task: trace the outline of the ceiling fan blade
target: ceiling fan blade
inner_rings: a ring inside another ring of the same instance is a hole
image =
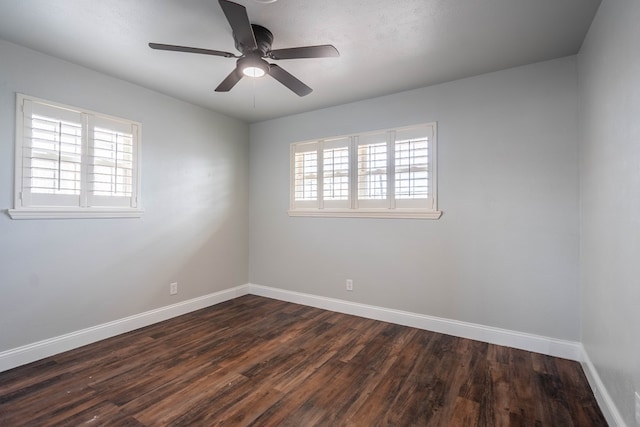
[[[311,93],[313,90],[302,82],[279,66],[274,64],[270,64],[269,75],[270,75],[285,86],[301,97],[305,96]]]
[[[228,92],[240,81],[243,76],[242,72],[237,68],[235,68],[218,86],[215,90],[217,92]]]
[[[299,47],[271,50],[268,54],[269,57],[276,60],[281,59],[317,58],[332,57],[339,57],[339,51],[332,45],[320,45],[316,46]]]
[[[234,39],[238,42],[245,48],[250,50],[254,50],[258,47],[255,38],[245,7],[236,3],[226,0],[219,0],[220,5],[233,31]]]
[[[231,53],[222,51],[199,48],[182,46],[164,44],[154,43],[149,43],[149,47],[153,49],[162,50],[183,52],[192,53],[212,55],[216,56],[231,57],[235,57],[237,56]]]

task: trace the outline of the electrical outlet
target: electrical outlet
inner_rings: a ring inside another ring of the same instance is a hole
[[[176,295],[178,292],[178,283],[176,282],[172,282],[174,283],[170,283],[170,295]]]
[[[346,290],[349,291],[353,291],[353,280],[349,279],[347,279],[346,282]]]
[[[640,427],[640,395],[636,390],[635,395],[635,416],[636,422]]]

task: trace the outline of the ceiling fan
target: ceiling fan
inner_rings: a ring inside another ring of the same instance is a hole
[[[260,77],[267,74],[275,79],[301,97],[311,93],[312,89],[278,65],[269,63],[263,58],[269,58],[273,60],[308,58],[338,57],[339,53],[333,45],[320,45],[288,48],[272,50],[273,34],[267,29],[259,25],[251,24],[245,6],[226,0],[219,0],[220,5],[232,29],[236,49],[243,54],[238,55],[228,52],[200,48],[154,43],[149,43],[149,47],[155,49],[220,56],[230,58],[237,58],[236,67],[218,86],[214,91],[221,92],[229,92],[244,76],[253,77]]]

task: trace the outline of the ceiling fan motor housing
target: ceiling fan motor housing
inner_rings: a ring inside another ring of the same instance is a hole
[[[251,24],[255,39],[257,47],[255,51],[259,52],[261,57],[266,57],[271,48],[273,41],[273,34],[266,28],[256,24]],[[244,45],[236,38],[234,33],[234,37],[235,45],[236,49],[246,55],[255,50]]]

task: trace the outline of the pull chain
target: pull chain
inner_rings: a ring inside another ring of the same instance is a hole
[[[255,80],[257,79],[253,78],[252,80],[253,90],[253,107],[255,110],[256,106],[256,102],[255,87],[256,87]]]

